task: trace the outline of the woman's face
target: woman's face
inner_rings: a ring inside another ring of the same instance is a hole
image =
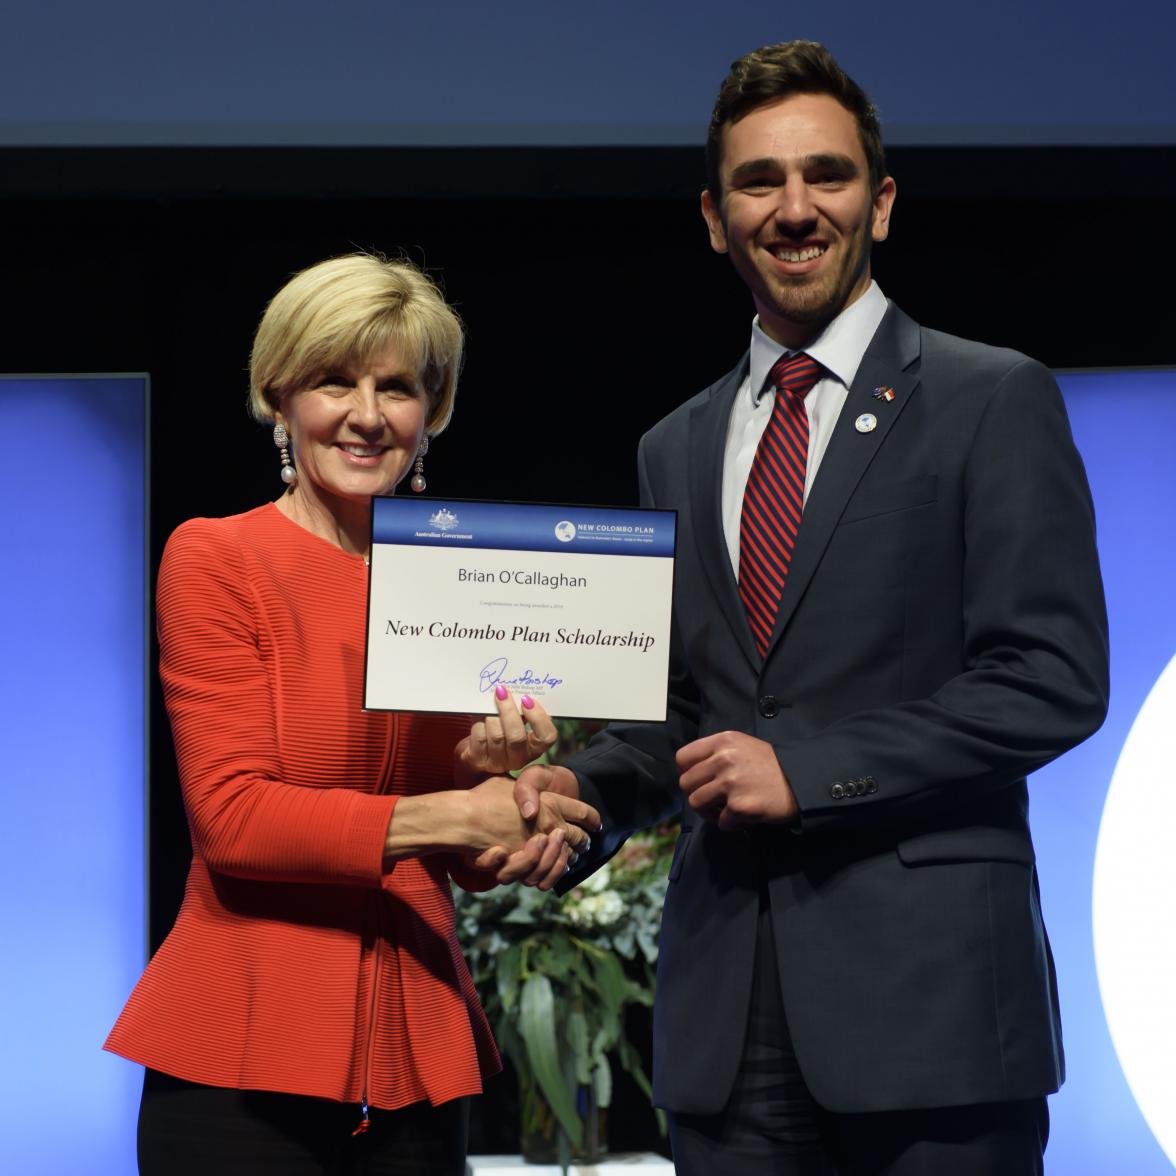
[[[401,362],[394,346],[357,369],[347,367],[327,372],[313,386],[292,393],[283,401],[281,416],[290,435],[298,474],[297,491],[318,498],[329,508],[332,500],[366,504],[373,495],[389,494],[411,468],[421,442],[428,412],[428,400],[416,370]]]

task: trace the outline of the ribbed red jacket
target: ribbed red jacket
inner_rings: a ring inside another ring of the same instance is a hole
[[[457,943],[448,872],[474,888],[485,883],[450,856],[403,859],[386,875],[381,868],[385,832],[398,796],[450,789],[454,745],[468,730],[467,720],[447,716],[365,713],[362,708],[366,580],[365,562],[315,537],[270,505],[223,520],[190,520],[170,537],[159,572],[157,609],[163,687],[173,732],[194,855],[177,924],[148,966],[106,1042],[106,1047],[144,1065],[203,1084],[296,1093],[394,1108],[427,1098],[433,1104],[481,1091],[481,1077],[499,1069],[499,1059]]]

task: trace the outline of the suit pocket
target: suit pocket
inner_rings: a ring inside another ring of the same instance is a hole
[[[1025,830],[990,826],[972,827],[931,831],[900,840],[896,847],[898,856],[903,863],[909,866],[942,863],[978,861],[1004,861],[1032,866],[1036,859],[1029,834]]]
[[[843,524],[929,504],[937,501],[938,479],[936,475],[925,475],[882,485],[864,484],[856,491],[841,518]]]
[[[687,847],[690,840],[692,829],[686,828],[681,831],[675,844],[674,851],[668,876],[668,880],[672,883],[677,881],[681,871]]]

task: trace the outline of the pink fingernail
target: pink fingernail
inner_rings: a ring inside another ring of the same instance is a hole
[[[521,703],[524,709],[533,709],[535,704],[533,699],[529,696],[525,695],[521,699]]]
[[[506,687],[500,684],[495,687],[495,697],[499,700],[505,700],[508,696],[508,691]]]

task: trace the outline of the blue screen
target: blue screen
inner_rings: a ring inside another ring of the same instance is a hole
[[[1110,784],[1125,742],[1145,700],[1176,651],[1176,610],[1172,606],[1176,569],[1176,530],[1171,522],[1176,485],[1173,439],[1176,435],[1176,371],[1075,372],[1059,376],[1076,440],[1085,461],[1097,510],[1099,545],[1111,627],[1111,705],[1105,725],[1092,739],[1030,778],[1031,816],[1045,915],[1058,971],[1068,1078],[1061,1092],[1050,1100],[1052,1126],[1046,1170],[1064,1176],[1167,1176],[1176,1166],[1171,1133],[1176,1123],[1176,1099],[1148,1125],[1138,1106],[1152,1093],[1141,1086],[1132,1092],[1108,1028],[1106,1006],[1134,995],[1101,991],[1091,917],[1096,851]],[[1165,957],[1162,935],[1173,916],[1156,926],[1150,966],[1176,982],[1175,960]],[[1167,1058],[1166,1073],[1175,1074],[1176,1040],[1164,1041],[1156,1023],[1151,1056]],[[1166,1157],[1155,1136],[1166,1130],[1171,1154]]]
[[[4,1024],[0,1092],[0,1171],[24,1176],[134,1173],[134,1125],[142,1070],[101,1050],[102,1041],[142,969],[145,956],[145,671],[147,604],[145,589],[146,377],[1,378],[0,410],[8,439],[0,522],[5,539],[0,594],[5,636],[0,689],[0,745],[4,750],[5,798],[0,867],[0,1000]]]

